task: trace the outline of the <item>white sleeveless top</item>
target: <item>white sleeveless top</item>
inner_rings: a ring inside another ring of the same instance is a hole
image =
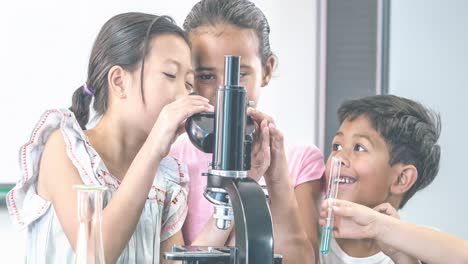
[[[84,184],[88,185],[95,184],[107,186],[111,194],[115,192],[119,186],[120,181],[111,175],[99,155],[90,144],[86,136],[76,120],[73,113],[67,110],[48,110],[42,117],[33,131],[30,139],[20,150],[20,158],[21,176],[17,184],[7,195],[7,204],[10,216],[14,223],[23,228],[27,228],[26,263],[73,263],[75,255],[54,210],[52,203],[39,196],[36,191],[41,157],[45,143],[53,131],[59,129],[65,140],[68,156],[78,171]],[[149,193],[139,221],[133,235],[116,263],[159,263],[160,253],[160,243],[173,235],[180,230],[187,215],[187,189],[188,179],[186,167],[181,165],[175,158],[167,157],[162,160],[154,178],[153,185]],[[108,203],[110,195],[105,195],[104,205]]]

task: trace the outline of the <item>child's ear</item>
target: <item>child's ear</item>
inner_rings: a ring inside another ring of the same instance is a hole
[[[391,193],[396,194],[403,194],[407,192],[415,183],[417,179],[418,175],[418,173],[417,168],[413,165],[405,165],[399,170],[399,174],[394,181],[391,187]]]
[[[272,77],[273,71],[277,62],[276,56],[272,55],[270,56],[269,56],[264,67],[263,68],[263,75],[261,85],[261,87],[263,87],[267,86]]]
[[[114,96],[115,96],[122,99],[126,97],[126,92],[124,82],[125,84],[124,80],[126,77],[126,71],[120,66],[112,66],[108,73],[109,95]]]

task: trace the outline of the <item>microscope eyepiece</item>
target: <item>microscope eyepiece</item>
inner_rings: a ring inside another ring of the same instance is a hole
[[[233,56],[227,55],[229,56],[225,56],[224,73],[224,86],[237,86],[239,85],[240,73],[240,57],[238,56]]]

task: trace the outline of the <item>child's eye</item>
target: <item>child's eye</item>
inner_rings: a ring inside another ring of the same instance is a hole
[[[169,73],[163,72],[164,75],[169,78],[174,79],[176,78],[176,75],[175,74],[171,74]]]
[[[210,80],[214,80],[215,78],[214,74],[199,74],[195,77],[198,79],[205,81]]]
[[[338,151],[342,150],[342,146],[339,144],[333,144],[332,147],[333,152],[334,151]]]
[[[358,144],[356,144],[354,148],[355,151],[359,151],[360,152],[365,151],[365,149],[362,145]]]
[[[248,73],[244,72],[242,72],[238,75],[240,75],[240,78],[244,77],[248,75]]]

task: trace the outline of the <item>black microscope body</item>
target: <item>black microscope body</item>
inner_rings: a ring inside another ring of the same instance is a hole
[[[174,246],[172,252],[165,253],[165,258],[172,260],[183,260],[183,263],[196,264],[208,263],[257,264],[282,263],[281,255],[274,256],[272,220],[265,193],[256,181],[248,177],[252,145],[254,140],[255,126],[253,121],[246,113],[248,103],[245,87],[239,86],[240,66],[240,56],[225,56],[224,85],[217,88],[215,109],[215,113],[197,113],[186,120],[186,129],[191,142],[198,148],[207,153],[213,153],[212,163],[206,174],[207,182],[204,195],[215,206],[214,215],[218,229],[227,229],[233,219],[235,223],[235,247],[208,247],[186,246]]]

